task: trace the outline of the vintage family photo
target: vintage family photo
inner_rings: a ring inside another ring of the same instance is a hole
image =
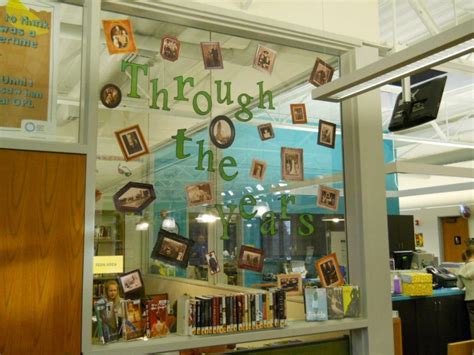
[[[282,175],[282,179],[287,180],[304,181],[303,153],[303,149],[295,148],[291,148],[281,147],[281,159]]]
[[[323,61],[319,58],[317,58],[309,80],[310,83],[316,86],[320,86],[325,84],[331,81],[334,72],[334,68],[333,68],[328,64]]]
[[[292,121],[293,124],[303,124],[307,123],[307,119],[306,110],[305,104],[290,104],[291,113]]]
[[[108,108],[114,108],[118,106],[120,104],[122,97],[121,91],[119,87],[113,84],[106,84],[101,90],[100,95],[100,99],[103,105]]]
[[[176,37],[170,36],[163,36],[160,49],[160,53],[163,59],[174,62],[178,59],[179,55],[180,46],[180,42]]]
[[[262,141],[274,138],[275,137],[272,125],[271,123],[265,123],[267,124],[262,124],[257,126],[260,138]]]
[[[213,250],[205,255],[206,260],[209,267],[210,274],[213,275],[221,271],[220,270],[220,269],[215,252]]]
[[[335,148],[336,132],[336,124],[322,120],[319,120],[318,135],[318,144],[324,146],[334,149]]]
[[[151,258],[160,260],[183,268],[187,267],[190,254],[194,241],[186,238],[180,235],[176,234],[160,229],[158,233],[158,238],[151,254]]]
[[[240,247],[240,252],[238,264],[238,268],[250,270],[258,272],[261,272],[263,268],[263,261],[264,257],[263,250],[243,245]]]
[[[203,60],[205,69],[223,69],[223,61],[219,42],[201,42],[201,47]]]
[[[213,144],[217,147],[223,149],[227,148],[232,145],[235,138],[235,128],[231,120],[227,116],[221,115],[214,118],[211,122],[209,128],[209,132],[210,138]]]
[[[195,206],[212,203],[213,201],[213,196],[211,187],[210,183],[206,182],[196,183],[197,184],[188,185],[185,187],[188,204],[188,206]]]
[[[315,264],[315,266],[319,276],[322,287],[338,286],[344,284],[344,280],[341,273],[335,252],[318,260]]]
[[[110,54],[120,54],[131,53],[136,52],[136,47],[132,29],[131,21],[128,19],[124,19],[122,20],[103,20],[103,25],[104,35],[109,53]]]
[[[276,51],[269,48],[263,46],[259,44],[255,56],[253,66],[256,69],[271,74],[272,72],[276,57]]]
[[[148,147],[141,130],[138,124],[115,132],[116,137],[125,160],[127,161],[135,159],[141,156],[149,153]]]
[[[143,290],[144,286],[140,270],[138,269],[125,273],[119,276],[119,284],[123,292],[124,296],[129,294],[142,293],[139,291]]]
[[[319,185],[318,189],[317,204],[318,207],[325,208],[334,211],[338,210],[339,199],[340,195],[340,190],[331,188],[323,185]]]
[[[264,180],[267,164],[265,161],[261,161],[259,160],[253,159],[250,171],[250,176],[258,180]]]
[[[302,273],[292,273],[290,274],[277,274],[277,287],[282,289],[286,291],[287,295],[302,295]]]
[[[156,197],[153,185],[144,183],[133,182],[129,182],[124,186],[117,192],[113,196],[113,200],[116,210],[122,212],[140,212],[150,204]]]

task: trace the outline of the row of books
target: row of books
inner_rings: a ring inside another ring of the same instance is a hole
[[[304,291],[305,317],[307,321],[324,321],[330,319],[341,319],[347,317],[361,317],[360,290],[359,286],[351,285],[345,285],[341,287],[328,287],[326,288],[306,287]]]
[[[268,328],[274,328],[285,327],[287,318],[286,297],[285,290],[277,289],[262,293],[257,294],[251,293],[244,293],[233,295],[213,295],[209,296],[193,297],[186,295],[181,296],[178,300],[178,314],[177,331],[179,335],[194,335],[217,334],[236,332]]]
[[[145,336],[149,338],[165,336],[169,334],[169,324],[168,319],[169,305],[168,300],[155,297],[147,300],[135,299],[120,300],[120,304],[116,305],[112,302],[108,302],[105,298],[101,298],[94,303],[94,307],[97,323],[97,333],[100,340],[104,344],[121,339],[128,340],[139,338]]]

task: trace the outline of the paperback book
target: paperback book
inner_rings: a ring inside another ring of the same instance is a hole
[[[169,329],[167,324],[168,312],[168,300],[161,299],[157,296],[146,302],[146,334],[149,338],[165,336],[169,334]]]
[[[340,319],[344,318],[343,295],[342,287],[327,287],[326,289],[327,297],[328,319]]]
[[[344,315],[346,317],[360,317],[361,312],[360,299],[360,290],[359,286],[349,285],[345,285],[343,288],[343,293]]]
[[[119,333],[118,320],[115,314],[113,304],[112,302],[107,302],[105,298],[102,298],[94,303],[95,312],[98,324],[98,335],[101,342],[105,344],[119,339]]]
[[[144,333],[144,329],[141,302],[140,298],[135,300],[126,300],[122,301],[124,318],[123,329],[123,337],[125,340],[129,340],[137,338],[142,337]]]
[[[309,287],[304,288],[304,295],[305,315],[307,321],[324,321],[328,319],[327,296],[325,288]]]

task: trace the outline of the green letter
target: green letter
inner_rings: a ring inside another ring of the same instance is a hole
[[[237,206],[237,205],[233,204],[229,204],[228,207],[230,212],[227,221],[224,215],[223,206],[222,204],[216,204],[215,207],[221,220],[222,224],[223,235],[222,235],[220,239],[223,240],[227,240],[229,239],[228,232],[228,222],[231,220],[233,212]]]
[[[173,98],[175,99],[173,100],[180,101],[189,101],[189,99],[184,96],[184,88],[186,83],[190,83],[188,84],[192,87],[194,87],[194,78],[190,77],[183,80],[183,76],[179,76],[174,78],[177,82],[177,96]]]
[[[155,109],[160,109],[157,105],[157,100],[159,95],[163,94],[163,107],[162,109],[166,111],[170,111],[170,109],[168,105],[168,92],[166,88],[164,88],[158,91],[157,89],[158,85],[158,79],[153,79],[150,81],[152,85],[152,105],[149,107]]]
[[[247,109],[247,105],[250,103],[253,98],[253,97],[245,93],[243,93],[239,95],[237,100],[241,108],[241,110],[236,112],[235,116],[239,121],[246,122],[251,120],[253,116],[253,115],[251,111]],[[243,114],[244,112],[247,116],[247,118],[241,118],[241,114]],[[243,98],[246,98],[245,102],[244,103]]]
[[[281,214],[280,218],[284,220],[286,220],[290,219],[290,218],[287,213],[287,210],[288,202],[295,204],[295,196],[291,196],[285,194],[281,196]]]
[[[193,108],[196,113],[200,115],[205,115],[209,113],[211,111],[212,107],[212,101],[211,97],[208,92],[203,91],[199,91],[193,98]],[[207,100],[207,110],[203,111],[199,108],[198,101],[198,96],[201,95]]]
[[[236,161],[233,157],[229,156],[227,156],[222,159],[219,164],[219,173],[222,179],[226,181],[230,181],[236,178],[238,174],[238,172],[236,172],[232,175],[227,175],[224,170],[225,167],[236,167],[237,165]],[[226,161],[229,161],[229,164],[225,164]]]
[[[122,61],[121,64],[121,72],[125,72],[126,68],[130,66],[131,68],[131,88],[130,93],[126,95],[132,98],[140,98],[140,97],[137,92],[138,84],[138,69],[142,69],[145,76],[148,72],[148,66],[145,64],[139,64],[130,62]]]
[[[176,140],[176,157],[179,159],[183,159],[190,156],[190,154],[184,154],[184,142],[187,141],[192,141],[192,139],[185,136],[186,129],[179,129],[176,136],[172,136],[171,138]]]
[[[197,141],[197,142],[199,146],[198,159],[198,166],[194,169],[203,171],[204,170],[203,165],[203,160],[206,155],[208,159],[208,166],[207,171],[214,172],[215,170],[213,167],[213,152],[210,150],[206,150],[208,151],[204,152],[204,140]]]
[[[269,235],[274,236],[276,233],[276,228],[275,221],[276,219],[275,214],[273,211],[269,211],[265,213],[264,213],[262,217],[262,223],[260,227],[260,231],[262,235]],[[269,224],[269,229],[268,227]]]
[[[224,103],[226,100],[226,104],[229,105],[233,103],[233,101],[231,98],[231,82],[225,82],[224,84],[226,87],[226,94],[224,98],[223,99],[221,94],[222,94],[221,90],[222,86],[222,81],[220,80],[215,80],[217,95],[217,102],[220,104]]]
[[[312,223],[313,221],[313,215],[309,214],[303,214],[299,216],[299,220],[301,224],[298,228],[298,235],[303,236],[308,236],[314,233],[315,229]],[[302,226],[303,228],[303,226],[307,228],[307,232],[304,232]],[[305,218],[306,216],[307,220]]]
[[[256,216],[257,211],[256,211],[252,213],[248,213],[246,212],[244,207],[247,206],[255,206],[256,204],[256,200],[252,195],[248,194],[246,194],[241,198],[240,203],[240,208],[239,206],[241,216],[246,219],[250,219]],[[250,202],[245,201],[247,198]]]
[[[264,100],[265,96],[268,95],[268,99],[269,103],[268,109],[275,109],[274,105],[273,107],[272,96],[272,92],[269,90],[264,91],[263,86],[263,81],[261,81],[257,83],[259,87],[259,103],[258,108],[263,109],[265,109]]]

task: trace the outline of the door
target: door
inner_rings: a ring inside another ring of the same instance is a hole
[[[442,217],[441,219],[443,235],[443,261],[448,262],[462,262],[462,253],[466,248],[466,244],[469,239],[468,220],[459,216],[453,217]]]

